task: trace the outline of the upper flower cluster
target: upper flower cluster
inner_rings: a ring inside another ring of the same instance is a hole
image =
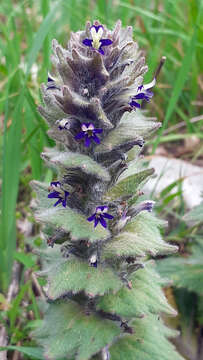
[[[122,28],[119,21],[114,30],[110,31],[96,20],[92,25],[88,23],[85,31],[78,32],[72,39],[65,51],[57,42],[54,42],[53,47],[57,64],[55,74],[59,75],[58,80],[49,73],[46,87],[48,91],[45,104],[49,104],[54,99],[53,107],[60,106],[60,115],[56,118],[55,123],[60,131],[67,132],[67,144],[70,151],[81,151],[85,154],[92,154],[93,159],[97,159],[102,166],[106,167],[111,166],[119,158],[125,158],[125,154],[135,145],[133,134],[125,137],[121,137],[122,145],[112,145],[111,152],[108,156],[108,148],[104,134],[108,138],[109,131],[115,131],[125,111],[140,108],[143,100],[149,102],[153,95],[151,90],[156,83],[156,79],[146,85],[142,84],[143,76],[147,69],[144,58],[138,54],[136,45],[132,40],[132,27]],[[69,193],[62,188],[62,184],[58,181],[50,183],[52,191],[47,197],[58,199],[54,206],[61,204],[65,208]],[[100,223],[103,227],[107,227],[106,219],[113,219],[113,215],[107,214],[108,206],[102,205],[95,208],[95,213],[86,220],[94,222],[95,227]],[[49,112],[43,111],[48,121],[50,117]],[[55,139],[60,141],[60,135],[57,131]],[[101,144],[99,149],[93,147]],[[82,145],[78,147],[75,141]],[[66,140],[66,135],[62,138]],[[88,152],[85,148],[89,148]]]

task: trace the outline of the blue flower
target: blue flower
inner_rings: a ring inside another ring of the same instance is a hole
[[[92,39],[89,39],[87,38],[83,40],[83,44],[93,49],[99,51],[103,56],[104,54],[104,52],[102,48],[104,46],[108,46],[112,44],[112,40],[108,39],[102,39],[102,36],[104,31],[104,27],[101,25],[93,25],[90,29]]]
[[[139,100],[147,100],[145,101],[149,102],[153,95],[153,93],[148,89],[150,89],[155,85],[156,81],[155,77],[152,82],[148,84],[139,86],[137,89],[137,94],[132,97],[131,98],[131,102],[130,100],[129,105],[133,107],[140,108],[141,106],[141,104],[136,101]]]
[[[100,139],[95,135],[101,133],[102,133],[103,129],[95,129],[94,125],[91,123],[83,123],[81,126],[82,131],[78,133],[75,137],[76,140],[79,140],[84,138],[85,142],[84,145],[87,147],[89,147],[91,143],[91,139],[92,140],[98,144],[100,144]]]
[[[106,206],[100,206],[96,208],[96,212],[88,218],[87,219],[89,222],[94,221],[94,227],[96,227],[98,225],[99,221],[101,225],[105,228],[107,228],[107,224],[105,220],[105,218],[108,219],[112,219],[115,217],[107,213],[108,207]]]
[[[54,182],[50,182],[52,183],[50,185],[52,190],[54,191],[48,194],[48,198],[56,198],[59,200],[53,205],[56,206],[61,203],[62,203],[63,207],[66,207],[66,203],[69,192],[62,189],[61,185],[62,184],[58,181]]]

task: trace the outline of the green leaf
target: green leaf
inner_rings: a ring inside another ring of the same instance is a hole
[[[149,315],[141,319],[137,319],[133,321],[134,335],[127,335],[121,338],[110,347],[111,360],[121,360],[125,359],[130,360],[159,360],[157,359],[166,360],[183,360],[183,358],[176,352],[175,347],[166,339],[169,337],[176,336],[177,332],[167,328],[159,318],[153,315]]]
[[[108,171],[92,159],[89,156],[78,153],[66,152],[61,152],[57,151],[54,149],[49,149],[49,150],[43,153],[42,152],[42,156],[46,161],[54,166],[59,167],[65,170],[72,169],[79,169],[84,173],[95,177],[103,180],[104,181],[109,181],[110,177]]]
[[[94,228],[93,224],[87,221],[86,217],[76,212],[68,207],[64,208],[57,206],[59,207],[54,207],[40,212],[35,215],[36,220],[45,224],[49,224],[49,225],[54,227],[59,228],[64,231],[70,233],[72,240],[76,241],[82,239],[86,239],[90,242],[101,240],[106,240],[110,235],[109,231],[101,226]]]
[[[119,315],[122,317],[129,319],[133,317],[140,317],[152,313],[158,313],[163,312],[169,315],[176,315],[176,311],[168,304],[163,292],[162,291],[160,286],[163,284],[163,281],[158,274],[154,268],[153,264],[151,262],[146,264],[144,269],[140,269],[133,274],[130,278],[132,285],[132,290],[126,287],[122,287],[116,294],[109,293],[104,295],[99,301],[97,307],[103,311]]]
[[[49,359],[58,360],[64,357],[67,359],[73,358],[77,360],[86,360],[90,358],[104,347],[112,342],[116,336],[120,335],[120,330],[118,326],[111,321],[103,319],[96,315],[86,315],[83,307],[81,307],[75,303],[69,301],[65,303],[61,302],[50,304],[44,318],[42,326],[34,332],[34,336],[45,349],[45,357]]]
[[[20,262],[21,263],[28,269],[32,267],[36,264],[36,259],[35,255],[31,254],[27,254],[22,252],[15,252],[14,255],[14,259]]]
[[[129,172],[127,168],[126,173],[126,177],[125,175],[125,171],[123,177],[120,178],[117,184],[108,191],[105,195],[113,200],[114,200],[122,196],[132,195],[133,196],[140,188],[145,180],[154,173],[154,169],[149,169],[143,170],[133,174],[134,175],[127,176],[131,171],[132,173],[132,168],[130,168]]]
[[[54,200],[52,202],[52,200],[48,198],[49,190],[48,192],[49,184],[44,183],[37,181],[33,180],[35,181],[31,181],[30,184],[34,191],[36,192],[37,196],[36,202],[33,205],[32,203],[32,208],[37,211],[44,210],[49,208],[53,208]]]
[[[20,352],[21,352],[26,355],[32,359],[34,358],[35,359],[44,360],[43,351],[43,349],[42,348],[32,347],[13,346],[7,346],[5,347],[0,347],[0,351],[9,350],[16,350]]]
[[[158,254],[165,254],[176,251],[177,247],[171,245],[164,242],[160,234],[159,227],[162,223],[146,211],[139,214],[129,222],[125,226],[122,231],[109,242],[104,246],[104,250],[103,255],[104,258],[120,257],[137,256],[145,256],[147,253],[154,256]]]
[[[190,211],[184,215],[183,220],[187,222],[189,222],[196,225],[196,224],[201,223],[203,222],[203,203],[201,203],[201,204],[195,207]]]
[[[84,290],[86,294],[91,294],[91,296],[102,295],[107,292],[112,291],[118,291],[122,287],[123,283],[118,277],[112,270],[113,269],[101,266],[99,266],[96,268],[90,266],[87,262],[77,259],[71,259],[65,261],[58,265],[54,268],[49,267],[47,272],[49,285],[48,292],[48,297],[54,300],[68,293],[68,292],[77,293]]]
[[[115,147],[125,143],[129,141],[135,140],[141,137],[148,137],[155,130],[160,127],[160,123],[155,122],[150,119],[148,119],[143,115],[141,111],[137,110],[130,112],[125,112],[123,116],[119,125],[113,130],[109,132],[109,133],[102,142],[98,147],[97,145],[96,151],[99,152],[106,151],[107,149],[111,149]]]
[[[186,288],[190,291],[193,291],[203,296],[202,282],[203,284],[203,265],[202,267],[203,259],[203,246],[199,244],[195,246],[193,250],[193,254],[188,256],[187,258],[182,258],[172,257],[159,261],[158,262],[158,269],[161,275],[173,280],[173,284],[179,288],[181,287]]]

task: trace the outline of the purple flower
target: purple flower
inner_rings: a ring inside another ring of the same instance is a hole
[[[76,140],[79,140],[84,138],[85,142],[84,145],[87,147],[89,147],[91,143],[91,139],[92,140],[98,144],[100,144],[100,139],[95,135],[101,133],[102,133],[103,129],[95,129],[94,125],[91,123],[83,123],[81,126],[82,131],[78,133],[75,137]]]
[[[130,103],[129,101],[129,105],[133,107],[140,108],[141,106],[141,104],[136,101],[139,100],[147,100],[145,101],[149,102],[153,95],[153,93],[148,89],[150,89],[155,85],[156,81],[155,77],[152,82],[148,84],[139,86],[137,89],[137,94],[132,97]]]
[[[127,215],[132,217],[133,216],[137,216],[140,212],[145,211],[152,212],[155,202],[152,200],[146,200],[148,201],[144,201],[135,206],[128,209]]]
[[[112,40],[108,39],[102,39],[102,34],[103,36],[104,29],[102,25],[93,25],[90,29],[92,39],[89,39],[87,38],[83,40],[83,44],[93,49],[99,51],[103,56],[104,54],[104,52],[102,48],[104,46],[108,46],[112,44]]]
[[[59,200],[53,205],[56,206],[61,203],[62,203],[63,207],[66,207],[66,203],[69,192],[66,191],[62,189],[61,185],[62,184],[58,181],[54,182],[51,182],[50,186],[52,191],[53,188],[53,192],[52,192],[48,194],[48,198],[56,198]]]
[[[106,206],[100,206],[96,208],[96,212],[88,218],[87,219],[89,222],[94,221],[94,227],[96,227],[98,225],[99,221],[101,225],[105,228],[107,228],[107,224],[105,220],[105,218],[108,219],[112,219],[115,217],[107,213],[108,207]]]

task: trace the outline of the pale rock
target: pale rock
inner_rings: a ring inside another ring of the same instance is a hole
[[[150,162],[150,167],[153,167],[155,170],[155,177],[151,178],[144,187],[143,190],[147,195],[153,192],[155,196],[159,196],[160,192],[172,183],[176,181],[180,178],[184,178],[181,185],[183,196],[186,206],[190,209],[197,205],[202,201],[203,189],[203,168],[195,165],[190,164],[189,162],[178,159],[173,158],[169,158],[162,156],[152,156],[147,158]],[[176,185],[171,191],[172,194],[178,191]]]

